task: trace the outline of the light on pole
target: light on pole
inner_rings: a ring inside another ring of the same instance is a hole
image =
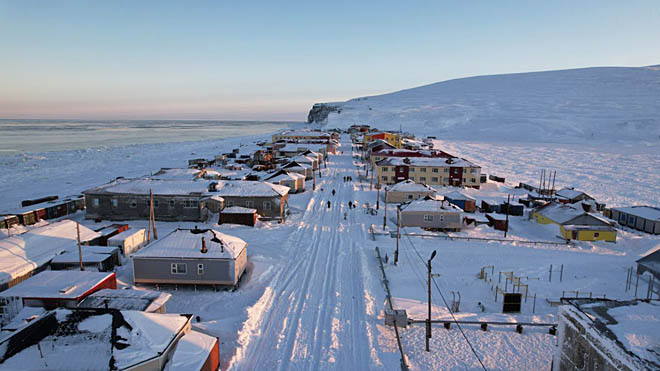
[[[431,289],[432,271],[432,267],[431,262],[436,255],[436,249],[432,253],[430,258],[427,262],[428,276],[428,316],[426,322],[426,351],[429,352],[429,341],[432,336],[431,333]]]

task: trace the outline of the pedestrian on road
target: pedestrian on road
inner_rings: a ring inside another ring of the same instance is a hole
[[[344,220],[347,220],[347,212],[344,212]]]
[[[332,193],[333,197],[335,195],[335,191],[333,188]]]
[[[329,209],[331,206],[331,202],[329,201],[327,201],[327,208]]]
[[[350,200],[348,204],[349,208],[350,210],[352,207],[352,203]]]

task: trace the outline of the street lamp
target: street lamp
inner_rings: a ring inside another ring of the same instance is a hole
[[[434,250],[431,255],[429,260],[427,261],[428,277],[428,317],[426,321],[426,351],[429,352],[429,339],[432,337],[431,332],[431,293],[432,267],[431,262],[436,255],[436,250]]]

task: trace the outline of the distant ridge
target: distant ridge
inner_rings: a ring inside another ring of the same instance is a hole
[[[643,67],[597,67],[551,71],[479,76],[450,80],[376,96],[355,98],[345,102],[315,104],[308,118],[309,123],[342,128],[362,123],[389,130],[403,129],[445,138],[490,141],[563,142],[569,143],[626,141],[660,143],[660,65]]]

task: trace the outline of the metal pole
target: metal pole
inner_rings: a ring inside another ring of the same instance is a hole
[[[394,256],[394,264],[397,265],[398,263],[399,250],[400,230],[400,205],[398,205],[397,208],[397,233],[396,244],[396,248]]]
[[[640,273],[636,272],[636,281],[635,294],[635,298],[637,298],[637,294],[639,279],[639,274]]]
[[[551,281],[552,275],[552,269],[553,265],[551,263],[549,273],[549,282],[553,282]]]
[[[76,221],[77,239],[77,243],[78,247],[79,257],[80,270],[82,271],[86,270],[84,268],[82,257],[82,251],[81,247],[80,234],[79,223],[77,222]]]
[[[533,307],[533,315],[535,312],[535,307],[536,297],[536,293],[534,294]]]
[[[385,199],[384,204],[385,210],[383,222],[383,230],[387,229],[386,228],[387,212],[387,187],[385,190]]]
[[[376,210],[379,210],[379,206],[380,194],[380,187],[378,187],[377,190],[377,195]]]
[[[504,235],[505,239],[507,237],[508,229],[509,214],[510,200],[510,195],[511,194],[507,195],[507,199],[506,218],[506,222]]]
[[[562,282],[563,278],[563,264],[561,264],[560,273],[560,282]]]
[[[431,331],[431,317],[432,313],[431,312],[432,308],[431,303],[431,290],[432,268],[431,262],[436,254],[436,250],[434,250],[431,255],[430,259],[427,261],[428,277],[428,315],[426,323],[426,351],[430,353],[429,345],[429,341],[432,336]]]

